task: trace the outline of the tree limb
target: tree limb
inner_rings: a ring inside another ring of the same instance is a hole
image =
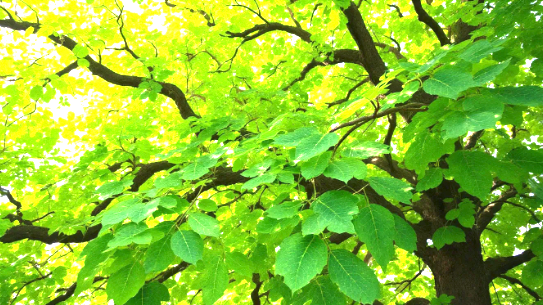
[[[418,20],[424,23],[432,29],[436,35],[442,46],[447,45],[451,43],[447,36],[445,34],[443,30],[439,25],[424,9],[421,4],[421,0],[412,0],[415,10],[418,16]]]
[[[386,116],[390,114],[410,109],[412,111],[425,111],[425,109],[419,108],[425,106],[424,104],[412,103],[413,104],[408,104],[401,106],[396,107],[387,109],[372,115],[360,117],[354,120],[344,123],[332,128],[329,132],[333,132],[346,127],[355,125],[362,122],[365,123],[374,119]]]
[[[48,305],[55,305],[65,301],[71,297],[75,292],[77,285],[77,283],[73,283],[70,287],[66,289],[64,294],[59,296],[52,300],[45,304]],[[101,277],[99,276],[94,278],[93,283],[106,279],[105,277]]]
[[[503,192],[497,200],[489,204],[485,207],[480,212],[477,217],[476,225],[480,233],[485,229],[495,216],[501,209],[504,203],[508,201],[511,198],[515,197],[517,194],[516,188],[511,188],[508,190]]]
[[[511,269],[516,267],[531,260],[535,256],[531,250],[526,250],[520,254],[515,256],[503,257],[498,257],[488,258],[484,263],[485,268],[486,272],[486,278],[488,282],[501,275],[505,273]]]
[[[524,284],[519,280],[515,278],[503,274],[498,276],[500,278],[502,278],[506,280],[512,284],[517,284],[521,286],[525,291],[533,297],[534,297],[536,301],[542,300],[541,299],[541,298],[538,293],[537,293],[529,287]]]
[[[379,79],[386,72],[386,67],[376,48],[372,38],[355,3],[351,1],[349,6],[347,8],[342,10],[348,21],[347,23],[347,27],[351,35],[355,41],[359,49],[363,56],[363,65],[368,73],[371,80],[374,84],[379,83]]]
[[[84,58],[90,63],[88,68],[92,74],[99,77],[108,82],[117,85],[138,88],[141,83],[146,80],[145,78],[136,76],[119,74],[93,59],[89,54]],[[164,82],[158,82],[162,87],[162,88],[160,93],[172,99],[175,103],[183,119],[186,119],[190,117],[198,117],[188,103],[183,91],[173,84]],[[40,27],[40,24],[23,21],[18,22],[10,19],[6,20],[0,20],[0,27],[7,28],[18,31],[24,31],[32,26],[36,34]],[[77,42],[66,36],[56,36],[52,34],[48,36],[50,40],[72,51],[76,46]]]

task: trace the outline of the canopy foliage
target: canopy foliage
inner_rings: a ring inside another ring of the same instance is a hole
[[[516,304],[543,303],[543,209],[543,149],[538,137],[543,131],[543,98],[542,3],[534,0],[372,0],[302,0],[122,1],[118,0],[56,1],[13,0],[0,2],[0,254],[0,304],[215,304]]]

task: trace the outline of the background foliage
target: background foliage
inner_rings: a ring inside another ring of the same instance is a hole
[[[543,198],[543,154],[540,142],[543,99],[542,4],[533,0],[457,1],[430,0],[372,1],[146,1],[15,1],[0,2],[0,105],[0,193],[0,304],[103,304],[111,300],[116,304],[246,304],[352,304],[525,304],[540,301],[543,288],[543,233],[541,229]]]

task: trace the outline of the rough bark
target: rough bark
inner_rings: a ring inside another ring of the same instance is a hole
[[[456,305],[490,305],[491,301],[489,289],[489,282],[485,275],[485,268],[481,250],[481,244],[478,235],[472,231],[466,230],[466,243],[456,243],[443,247],[440,251],[435,251],[433,255],[423,258],[430,268],[434,276],[435,283],[435,287],[437,295],[445,294],[455,297],[451,304]]]

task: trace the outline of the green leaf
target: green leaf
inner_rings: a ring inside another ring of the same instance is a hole
[[[213,166],[217,163],[217,159],[210,155],[205,155],[198,158],[193,162],[185,167],[181,171],[182,175],[182,179],[187,180],[193,180],[198,179],[209,172],[209,168]]]
[[[88,68],[90,66],[90,62],[87,60],[83,58],[77,60],[77,65],[80,67],[84,67]]]
[[[208,236],[219,237],[220,233],[219,222],[214,218],[205,214],[197,213],[190,214],[188,222],[190,226],[195,232],[199,234]]]
[[[290,133],[276,137],[274,143],[277,145],[292,147],[298,146],[302,140],[314,135],[320,135],[319,131],[314,127],[302,127]]]
[[[442,171],[440,168],[429,168],[431,169],[427,170],[423,178],[420,179],[417,184],[416,189],[419,193],[420,192],[437,187],[441,184],[443,180],[443,176]]]
[[[136,295],[140,289],[145,283],[145,271],[141,264],[135,262],[126,266],[110,276],[107,282],[106,292],[108,296],[108,299],[113,299],[116,304],[125,304],[130,299]]]
[[[290,228],[298,224],[299,220],[299,217],[286,218],[282,219],[276,219],[268,217],[265,217],[263,220],[259,221],[256,227],[257,233],[266,234],[272,234],[277,233],[287,228]]]
[[[508,59],[508,60],[498,64],[487,67],[477,72],[474,76],[474,82],[477,86],[481,86],[495,79],[496,76],[500,75],[503,71],[509,64],[511,60],[512,59]]]
[[[494,52],[496,52],[502,49],[502,47],[496,46],[486,40],[479,40],[467,48],[463,53],[459,55],[459,57],[469,62],[474,63],[478,63],[482,59]]]
[[[410,224],[399,216],[395,214],[393,214],[395,222],[395,234],[394,239],[397,246],[409,252],[414,252],[417,248],[417,237],[415,231]]]
[[[482,152],[476,151],[457,151],[447,158],[447,162],[449,165],[449,172],[465,191],[470,194],[478,197],[484,201],[489,194],[492,184],[491,166],[495,163],[493,157]]]
[[[361,260],[347,250],[339,249],[331,250],[328,268],[331,280],[338,285],[339,289],[350,298],[358,302],[365,304],[371,304],[375,300],[380,298],[380,291],[379,282],[373,271]]]
[[[226,253],[225,258],[228,269],[232,269],[237,273],[246,277],[252,277],[253,272],[255,271],[252,263],[247,256],[239,252],[235,251],[230,253]]]
[[[161,302],[166,302],[170,300],[170,295],[167,287],[164,285],[155,281],[152,281],[142,287],[138,293],[124,305],[161,305]]]
[[[390,199],[396,200],[405,204],[409,204],[412,196],[411,192],[412,188],[409,184],[401,180],[395,178],[387,177],[372,177],[368,179],[370,185],[378,194]]]
[[[204,211],[208,212],[212,212],[217,210],[217,205],[214,200],[208,199],[200,199],[198,203],[198,208]]]
[[[85,247],[81,253],[80,257],[86,257],[84,266],[79,272],[77,278],[77,284],[75,292],[79,294],[89,288],[93,283],[94,278],[98,270],[99,265],[108,259],[112,252],[105,252],[108,248],[108,244],[111,239],[113,239],[113,234],[106,234],[95,239],[89,242]]]
[[[351,157],[355,158],[364,159],[371,157],[378,156],[382,154],[387,154],[391,152],[390,146],[378,142],[368,141],[362,142],[356,141],[351,143],[349,147],[342,151],[341,155],[344,157]]]
[[[337,286],[332,282],[328,276],[319,276],[311,281],[310,285],[306,286],[308,289],[304,288],[304,293],[300,297],[302,298],[301,302],[305,302],[309,299],[312,305],[346,305],[346,300],[343,294],[339,290]]]
[[[143,204],[139,199],[135,198],[134,199],[126,200],[118,203],[114,206],[106,211],[103,216],[102,221],[102,225],[116,224],[121,222],[128,218],[135,222],[140,222],[145,219],[153,213],[156,209],[158,205],[158,201],[152,201],[147,204]]]
[[[277,180],[283,183],[290,184],[295,184],[294,175],[290,173],[279,173],[277,176]]]
[[[493,89],[486,89],[490,94],[495,96],[500,99],[500,101],[506,104],[515,105],[537,107],[543,106],[543,88],[534,86],[524,86],[520,87],[504,87]]]
[[[313,135],[303,139],[296,147],[295,159],[301,161],[307,160],[324,152],[330,147],[335,145],[339,140],[339,136],[334,133],[328,133],[323,135],[321,134]]]
[[[506,157],[507,160],[510,160],[516,165],[528,172],[531,172],[537,175],[543,174],[543,151],[539,150],[529,150],[525,147],[520,147],[509,152]]]
[[[484,129],[488,129],[495,128],[496,122],[500,120],[504,110],[504,105],[498,100],[491,96],[481,95],[477,95],[465,99],[463,103],[464,112],[457,111],[446,117],[444,121],[442,129],[445,131],[444,139],[454,138],[465,135],[469,131],[478,131]]]
[[[110,182],[103,185],[99,187],[96,191],[96,193],[100,194],[100,196],[106,198],[122,193],[125,187],[126,187],[126,183],[122,181],[113,181],[115,182]]]
[[[170,209],[176,208],[178,204],[177,200],[175,196],[168,195],[168,196],[161,197],[157,198],[150,202],[150,204],[155,202],[156,201],[159,206]]]
[[[391,212],[381,206],[374,204],[369,204],[369,205],[361,209],[360,212],[353,222],[358,238],[366,244],[368,250],[379,264],[385,272],[388,264],[394,254],[394,246],[393,242],[396,234],[395,225],[395,220]]]
[[[522,273],[521,281],[525,284],[532,287],[539,287],[543,286],[543,261],[537,259],[533,259],[523,268]]]
[[[161,271],[165,269],[175,261],[175,255],[170,246],[170,238],[162,238],[156,242],[152,243],[145,253],[143,266],[146,273],[151,273]]]
[[[330,231],[338,233],[342,233],[346,232],[350,233],[354,233],[354,228],[351,221],[354,215],[358,214],[358,208],[357,204],[358,200],[355,196],[346,191],[328,191],[317,198],[317,199],[312,205],[312,209],[318,216],[318,227],[323,225],[327,226]]]
[[[108,243],[108,247],[111,248],[126,246],[132,243],[141,244],[150,244],[152,240],[152,235],[148,230],[148,226],[144,223],[137,224],[135,223],[129,223],[122,226],[114,236],[114,238]]]
[[[30,98],[36,101],[37,101],[42,97],[43,93],[43,87],[41,86],[34,86],[30,91]]]
[[[302,207],[302,204],[298,202],[286,202],[281,204],[273,206],[266,211],[268,217],[276,219],[279,219],[290,218],[296,215],[301,207]]]
[[[459,208],[458,209],[459,213],[457,217],[458,220],[461,225],[467,228],[472,228],[475,223],[475,219],[476,207],[470,200],[466,199],[459,204]]]
[[[313,235],[317,235],[323,232],[326,227],[327,227],[328,223],[325,219],[321,219],[320,215],[318,214],[314,214],[305,219],[305,220],[302,225],[302,235],[304,236],[312,234]]]
[[[330,163],[324,172],[325,176],[336,179],[342,181],[346,183],[354,177],[358,179],[362,179],[365,178],[367,171],[366,165],[361,161],[357,159],[351,158],[345,158],[340,160],[336,160]]]
[[[432,133],[427,129],[426,129],[417,134],[417,135],[407,151],[404,158],[405,166],[409,169],[415,170],[417,174],[421,174],[428,168],[428,163],[437,161],[442,155],[454,152],[454,144],[451,140],[444,143],[439,139],[439,135]]]
[[[205,265],[206,267],[203,280],[202,290],[203,296],[203,300],[204,304],[208,305],[212,305],[220,298],[221,298],[228,285],[228,270],[225,264],[223,258],[219,255],[217,255],[205,260]]]
[[[327,249],[325,244],[318,236],[312,235],[303,237],[301,234],[295,234],[285,239],[281,244],[277,256],[275,268],[275,272],[280,275],[284,276],[286,285],[294,292],[308,284],[312,278],[321,272],[327,261]]]
[[[475,86],[471,74],[455,67],[448,67],[440,70],[431,78],[427,80],[423,83],[423,88],[428,94],[437,95],[453,99],[457,99],[461,93],[471,87]]]
[[[534,254],[535,255],[539,257],[541,260],[543,257],[543,237],[541,237],[533,241],[530,248]]]
[[[324,172],[327,167],[332,155],[332,151],[327,151],[310,159],[302,164],[301,169],[302,176],[306,179],[310,179],[316,177],[320,175]]]
[[[84,46],[80,44],[79,44],[75,46],[72,51],[78,58],[83,58],[89,55],[88,49]]]
[[[158,188],[172,188],[180,186],[181,182],[181,174],[180,172],[176,172],[165,177],[156,179],[154,183],[155,187]]]
[[[432,239],[434,244],[439,251],[442,248],[446,245],[450,245],[455,242],[465,242],[465,233],[459,228],[455,226],[444,226],[437,229],[434,233]]]
[[[241,189],[244,190],[248,189],[252,189],[262,184],[274,182],[276,178],[276,174],[266,173],[262,175],[249,180],[242,185]]]
[[[203,248],[204,246],[202,238],[196,233],[192,231],[188,230],[179,230],[172,236],[171,241],[171,248],[173,253],[185,261],[192,264],[196,264],[203,256]]]

